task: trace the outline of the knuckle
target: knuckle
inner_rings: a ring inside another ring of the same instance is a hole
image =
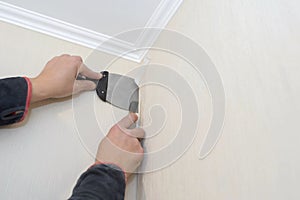
[[[138,153],[140,153],[143,148],[142,147],[139,141],[140,140],[135,139],[133,143],[133,145],[135,149],[137,152]]]
[[[116,134],[120,132],[121,131],[118,125],[113,125],[115,126],[112,126],[109,132],[109,133]]]
[[[62,56],[56,56],[54,57],[50,60],[49,60],[47,64],[49,63],[58,61],[61,57]]]
[[[82,61],[81,57],[77,56],[71,56],[69,57],[69,61],[71,65],[71,66],[77,69],[79,69],[79,68],[83,62]]]
[[[82,63],[83,61],[81,57],[79,56],[72,56],[72,58],[75,62]]]
[[[141,149],[138,153],[137,151],[136,157],[137,162],[138,161],[142,161],[144,156],[144,151]]]
[[[140,146],[139,150],[138,148],[138,153],[143,154],[144,154],[144,148]]]
[[[140,133],[143,138],[145,135],[145,130],[141,128],[140,129]]]

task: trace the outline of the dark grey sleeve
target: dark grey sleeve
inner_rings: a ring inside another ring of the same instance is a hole
[[[0,126],[3,125],[7,125],[15,123],[23,120],[27,114],[30,102],[31,94],[31,83],[29,79],[25,77],[14,77],[12,78],[0,79]]]
[[[114,165],[99,164],[94,166],[93,166],[81,175],[75,187],[74,187],[72,195],[68,200],[123,200],[125,193],[125,178],[124,174],[121,169]]]

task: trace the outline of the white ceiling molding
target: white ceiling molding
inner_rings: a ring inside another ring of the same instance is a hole
[[[118,55],[124,54],[124,52],[131,52],[123,56],[124,58],[138,62],[142,62],[141,61],[147,52],[147,50],[134,52],[133,50],[146,45],[150,47],[158,36],[157,31],[147,31],[147,29],[140,34],[134,44],[120,39],[109,40],[109,43],[105,43],[105,45],[99,46],[109,39],[113,38],[113,36],[104,34],[79,26],[41,14],[1,1],[0,2],[0,20],[10,23],[36,31],[75,43],[91,48],[100,50],[111,54]],[[179,7],[183,0],[162,0],[159,4],[144,28],[164,28]],[[141,26],[136,28],[142,28]]]

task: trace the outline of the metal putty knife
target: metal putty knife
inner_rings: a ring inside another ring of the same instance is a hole
[[[97,85],[96,90],[98,97],[105,102],[108,102],[115,106],[125,110],[136,113],[138,112],[139,102],[139,88],[134,79],[130,77],[112,73],[105,71],[101,72],[102,76],[101,80],[91,79],[83,76],[79,74],[76,80],[88,80],[93,81]]]

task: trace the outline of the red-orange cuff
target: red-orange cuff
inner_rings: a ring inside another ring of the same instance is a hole
[[[26,116],[28,113],[29,108],[32,94],[32,85],[30,79],[27,77],[22,77],[26,80],[27,84],[27,92],[26,105],[24,113],[20,121],[24,120]]]

